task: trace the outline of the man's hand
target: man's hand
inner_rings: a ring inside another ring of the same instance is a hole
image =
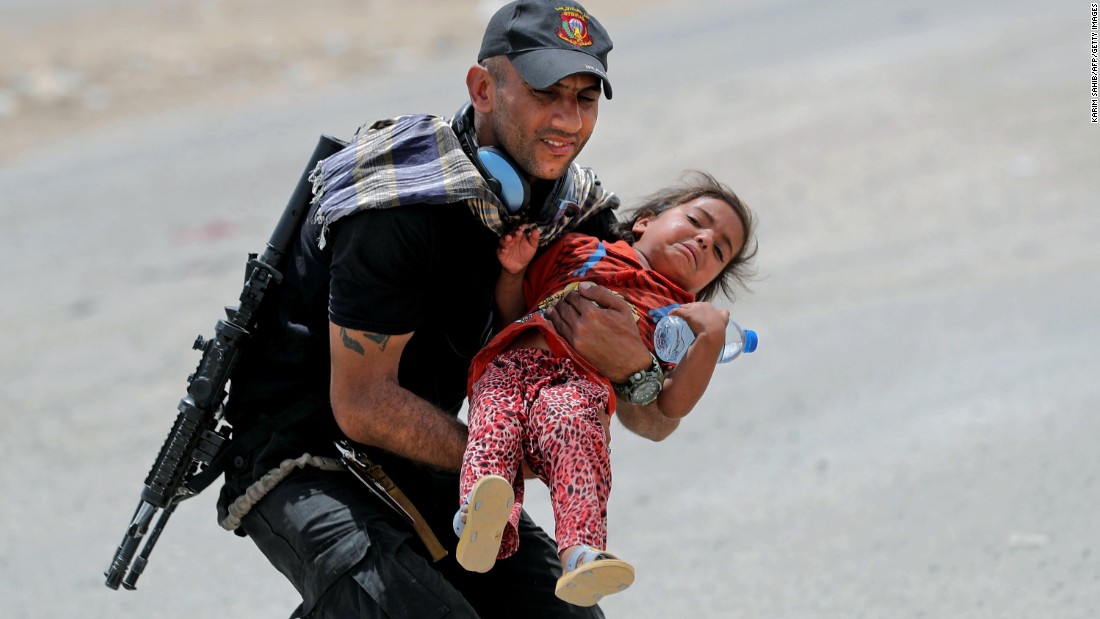
[[[521,226],[507,233],[501,237],[497,251],[497,256],[503,269],[510,274],[519,274],[523,273],[533,258],[538,248],[539,237],[540,233],[536,226]]]
[[[613,383],[624,384],[632,373],[649,368],[652,364],[652,358],[639,333],[631,306],[621,297],[602,287],[583,282],[579,288],[570,292],[553,306],[545,311],[545,315],[557,332],[585,359]]]

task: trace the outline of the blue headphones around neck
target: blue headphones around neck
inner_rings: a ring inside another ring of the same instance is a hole
[[[544,199],[538,205],[532,205],[532,188],[522,168],[502,149],[491,146],[479,147],[474,136],[474,109],[470,102],[465,102],[451,121],[451,126],[467,156],[510,214],[519,214],[526,220],[535,223],[547,223],[554,219],[568,190],[572,187],[572,166],[568,167],[561,177],[553,181],[538,181],[538,184],[553,183]]]

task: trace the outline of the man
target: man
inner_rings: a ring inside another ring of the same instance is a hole
[[[445,547],[453,550],[455,538],[450,529],[458,495],[457,476],[466,442],[466,427],[456,417],[463,401],[469,362],[484,342],[492,315],[492,290],[498,274],[497,237],[466,204],[404,204],[396,208],[369,208],[331,217],[326,200],[320,195],[299,238],[289,252],[284,281],[263,310],[258,330],[235,371],[226,415],[238,436],[262,435],[260,443],[232,460],[218,507],[222,521],[255,481],[290,460],[337,455],[332,441],[345,437],[361,445],[414,504]],[[572,607],[554,597],[558,555],[551,539],[524,515],[519,552],[485,575],[465,571],[449,556],[434,563],[410,526],[348,473],[298,464],[260,500],[248,500],[239,526],[304,597],[295,617],[600,617],[598,608]],[[605,62],[612,45],[602,26],[575,2],[520,0],[504,7],[488,22],[477,64],[469,69],[466,80],[473,113],[472,133],[480,147],[497,147],[512,156],[536,196],[547,193],[566,172],[595,129],[600,94],[612,95]],[[638,337],[628,305],[604,289],[587,289],[564,300],[551,317],[557,329],[610,380],[625,384],[646,375],[652,358]],[[676,427],[645,406],[622,405],[617,413],[628,428],[658,441]],[[608,224],[609,210],[586,224],[597,231]]]

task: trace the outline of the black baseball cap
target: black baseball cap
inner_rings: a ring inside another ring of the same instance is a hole
[[[509,3],[495,13],[487,24],[477,62],[493,56],[506,55],[525,82],[536,88],[545,88],[570,75],[583,73],[595,75],[602,80],[604,94],[609,100],[613,94],[607,75],[607,56],[614,45],[603,26],[578,3],[559,0],[518,0]]]

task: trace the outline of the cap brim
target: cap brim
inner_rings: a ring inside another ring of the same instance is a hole
[[[609,100],[612,96],[611,84],[607,77],[605,67],[594,57],[583,52],[561,49],[540,49],[509,55],[509,59],[522,78],[533,87],[541,89],[546,88],[568,76],[576,74],[592,74],[602,81],[604,96]]]

